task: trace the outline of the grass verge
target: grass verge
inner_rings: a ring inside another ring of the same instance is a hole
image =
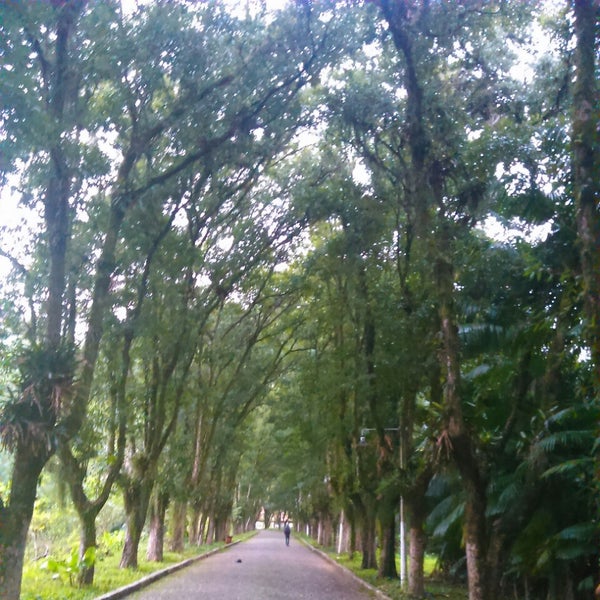
[[[208,545],[187,547],[182,553],[165,552],[163,562],[150,562],[140,557],[138,569],[119,569],[120,554],[103,552],[101,547],[96,558],[94,585],[82,588],[71,585],[67,578],[56,577],[42,568],[43,560],[28,564],[23,571],[23,580],[20,600],[92,600],[106,593],[137,581],[155,572],[184,561],[205,554],[209,551],[226,546],[223,541]],[[234,536],[234,541],[246,539],[253,536],[255,532],[248,533]]]
[[[361,569],[362,556],[360,552],[355,552],[351,559],[347,554],[338,555],[334,550],[320,546],[313,539],[306,536],[302,536],[305,541],[326,554],[333,560],[351,571],[358,577],[381,591],[393,600],[414,600],[401,586],[399,579],[389,579],[379,577],[376,569]],[[469,597],[465,585],[456,585],[441,581],[433,576],[436,563],[435,557],[427,557],[425,565],[427,597],[432,599],[455,600],[465,600]]]

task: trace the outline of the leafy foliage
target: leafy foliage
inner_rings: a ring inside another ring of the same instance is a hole
[[[597,521],[598,385],[593,312],[597,257],[583,215],[597,204],[597,114],[585,108],[597,105],[597,31],[579,12],[593,7],[590,0],[554,9],[542,2],[372,2],[288,3],[278,11],[252,5],[240,12],[221,2],[142,3],[129,14],[116,2],[5,3],[1,9],[0,182],[27,215],[26,223],[0,229],[0,253],[13,270],[1,283],[0,374],[5,391],[0,410],[0,438],[13,459],[3,461],[0,515],[14,532],[30,519],[40,473],[68,485],[81,516],[102,513],[100,531],[125,522],[139,542],[152,492],[189,511],[196,540],[252,525],[259,512],[287,515],[332,537],[342,518],[373,563],[375,522],[390,533],[400,496],[410,508],[410,523],[436,553],[445,574],[487,569],[490,593],[550,599],[588,595],[597,575]],[[84,554],[48,564],[67,580],[93,565]],[[36,506],[33,523],[44,524],[49,509],[44,497]],[[550,32],[535,58],[533,45],[541,26]],[[64,463],[60,473],[50,457],[58,450]],[[476,544],[480,562],[464,556]],[[13,557],[26,542],[14,538]],[[126,498],[116,502],[116,483]]]
[[[72,586],[74,586],[82,569],[91,567],[95,563],[96,557],[96,548],[92,547],[87,548],[82,558],[80,557],[78,548],[74,547],[69,555],[66,559],[60,560],[49,558],[45,560],[41,567],[42,569],[46,570],[54,576],[57,576],[66,581]]]

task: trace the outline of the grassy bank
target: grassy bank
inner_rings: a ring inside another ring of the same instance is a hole
[[[411,598],[401,586],[399,579],[394,580],[378,577],[377,570],[373,569],[361,569],[361,563],[362,557],[360,552],[355,552],[351,559],[347,554],[339,555],[332,549],[319,546],[315,541],[308,537],[302,536],[308,543],[316,547],[338,563],[351,571],[357,576],[383,592],[393,600],[407,600]],[[426,557],[425,570],[427,580],[425,588],[431,598],[442,598],[446,600],[466,600],[469,596],[465,585],[457,585],[442,581],[435,576],[436,557]],[[399,572],[399,564],[397,566]]]
[[[144,551],[140,551],[139,567],[135,569],[119,569],[120,552],[100,544],[98,550],[95,566],[95,578],[93,586],[83,588],[79,588],[69,580],[76,579],[75,574],[65,569],[59,574],[50,573],[45,566],[47,560],[41,560],[27,564],[24,570],[21,596],[21,600],[91,600],[106,593],[137,581],[153,573],[187,560],[225,546],[224,542],[219,542],[209,545],[188,547],[181,553],[165,552],[163,563],[150,562],[142,558]],[[252,536],[255,532],[234,536],[234,541],[245,539]]]

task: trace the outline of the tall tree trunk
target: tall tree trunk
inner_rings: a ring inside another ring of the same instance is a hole
[[[270,525],[272,517],[272,515],[270,511],[266,509],[264,511],[264,517],[265,529],[268,529]]]
[[[350,524],[350,532],[348,548],[348,555],[350,559],[353,559],[358,546],[357,541],[357,526],[354,511],[348,511],[348,517]]]
[[[341,555],[344,550],[344,541],[345,537],[344,534],[346,529],[346,525],[344,517],[344,513],[343,508],[338,518],[337,529],[336,541],[336,545],[337,555]]]
[[[317,517],[317,534],[316,539],[318,544],[322,546],[324,545],[323,534],[323,525],[322,521],[320,517]]]
[[[395,516],[398,509],[400,498],[397,485],[388,485],[378,496],[377,515],[380,529],[381,541],[380,539],[381,553],[379,565],[379,576],[394,579],[398,577],[395,557],[396,521]],[[377,471],[380,481],[390,480],[397,471],[399,464],[393,460],[395,453],[392,440],[385,433],[379,440]]]
[[[425,591],[424,562],[427,538],[425,531],[425,522],[428,513],[425,495],[433,474],[433,469],[430,465],[418,474],[405,498],[405,504],[408,513],[409,527],[409,552],[410,558],[408,574],[408,594],[415,597],[424,597]]]
[[[39,476],[48,458],[48,452],[35,453],[31,447],[18,447],[15,455],[9,504],[5,508],[0,502],[0,586],[3,600],[19,600],[21,587],[23,563],[28,531],[31,521],[36,495]]]
[[[487,526],[485,514],[487,503],[486,483],[473,447],[473,443],[464,421],[460,393],[460,365],[458,329],[456,325],[453,307],[453,293],[454,271],[450,256],[449,244],[446,238],[447,232],[443,232],[440,247],[440,255],[436,262],[437,295],[440,300],[440,318],[442,338],[441,361],[445,368],[444,374],[445,378],[444,401],[446,409],[446,430],[440,439],[454,459],[461,476],[466,493],[464,533],[469,589],[469,600],[486,600],[488,591],[486,579],[485,564],[486,534]]]
[[[575,0],[565,3],[574,8],[574,26],[576,39],[575,58],[576,77],[573,92],[572,133],[572,160],[573,182],[577,220],[578,237],[584,287],[584,304],[586,316],[585,333],[590,349],[594,373],[595,398],[600,398],[600,190],[600,112],[598,108],[600,101],[600,92],[596,73],[598,22],[600,15],[598,0]],[[600,456],[596,452],[596,473],[600,472]]]
[[[572,166],[577,218],[578,236],[584,286],[584,299],[587,321],[586,332],[595,368],[596,395],[600,395],[600,193],[600,115],[598,109],[600,98],[596,69],[598,19],[600,10],[597,0],[575,0],[566,4],[574,7],[576,44],[575,56],[576,76],[573,92],[572,143]]]
[[[206,528],[205,540],[205,544],[212,544],[216,540],[215,531],[215,523],[213,517],[208,517],[208,525]]]
[[[208,517],[205,511],[200,515],[200,519],[198,531],[197,545],[202,545],[206,543],[208,535],[208,522],[207,524]]]
[[[504,555],[505,551],[504,546],[506,537],[501,530],[502,523],[500,518],[492,525],[488,547],[486,561],[487,565],[486,570],[488,578],[488,600],[497,600],[500,598],[501,584],[504,562]]]
[[[59,445],[58,452],[69,486],[72,501],[79,518],[81,530],[80,535],[79,558],[83,559],[89,548],[96,548],[96,518],[108,500],[115,481],[122,467],[124,455],[126,426],[125,413],[123,406],[125,396],[123,380],[123,390],[121,395],[113,395],[114,415],[118,413],[118,423],[113,423],[117,430],[117,439],[110,444],[110,452],[114,458],[110,465],[102,486],[95,500],[90,500],[86,494],[84,483],[87,473],[86,461],[80,463],[73,454],[67,442],[63,440]],[[78,575],[79,586],[88,586],[93,584],[95,569],[93,562],[89,567],[84,566]],[[114,437],[114,428],[110,434]],[[116,450],[116,456],[112,454]]]
[[[409,552],[408,591],[409,595],[414,597],[421,598],[425,596],[424,562],[427,538],[424,528],[424,520],[413,518],[409,528]]]
[[[182,392],[193,354],[187,357],[183,373],[174,392],[174,401],[170,415],[167,419],[167,401],[165,397],[168,382],[172,377],[180,358],[178,349],[168,359],[163,368],[157,355],[152,361],[151,381],[148,392],[148,408],[144,441],[144,449],[131,457],[126,465],[126,472],[122,477],[126,516],[126,537],[120,564],[121,568],[137,568],[139,543],[143,527],[146,519],[161,454],[169,437],[175,429]]]
[[[376,525],[374,516],[372,512],[366,511],[362,518],[361,527],[362,561],[361,564],[361,569],[377,569],[376,544]]]
[[[151,478],[147,478],[141,481],[130,481],[125,489],[124,494],[126,517],[126,532],[124,545],[120,562],[120,568],[131,568],[136,569],[138,566],[138,555],[139,545],[148,510],[153,484]]]
[[[224,541],[226,536],[228,535],[228,517],[220,511],[214,518],[214,537],[215,541]]]
[[[149,533],[147,551],[147,560],[157,562],[163,562],[164,553],[165,521],[166,512],[169,502],[169,493],[162,491],[158,491],[153,494],[150,506]]]
[[[379,517],[381,534],[381,553],[378,573],[380,577],[392,579],[396,579],[398,576],[396,565],[395,555],[396,543],[395,545],[396,531],[395,511],[388,506]]]
[[[179,500],[174,502],[173,506],[170,550],[173,552],[182,552],[184,548],[185,542],[187,507],[187,503]],[[190,541],[192,538],[192,533],[190,530]]]
[[[191,504],[191,512],[189,528],[189,542],[192,544],[198,544],[201,537],[201,521],[200,506],[196,503]]]
[[[99,511],[94,508],[87,511],[78,512],[81,530],[80,536],[79,553],[80,559],[84,557],[89,548],[97,548],[97,540],[96,519]],[[83,566],[78,576],[78,582],[80,586],[88,586],[93,583],[95,571],[95,561],[88,566]]]
[[[464,533],[467,568],[469,587],[469,600],[486,600],[489,594],[487,585],[485,552],[486,544],[485,536],[486,526],[485,512],[486,502],[485,490],[475,480],[469,479],[465,480],[463,475],[467,496],[465,506],[465,518]]]

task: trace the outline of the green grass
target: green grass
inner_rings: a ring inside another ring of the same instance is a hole
[[[138,569],[119,569],[120,553],[103,553],[100,547],[95,566],[95,576],[93,585],[85,588],[74,587],[59,578],[53,578],[52,574],[42,569],[43,560],[27,564],[24,569],[21,596],[21,600],[90,600],[110,591],[125,586],[145,577],[150,574],[188,559],[204,554],[213,549],[226,546],[222,541],[213,544],[204,546],[191,546],[186,548],[183,553],[164,552],[164,562],[158,563],[145,561],[145,547],[140,546]],[[255,532],[234,536],[234,541],[251,537]]]
[[[347,554],[339,555],[333,550],[321,547],[312,539],[302,536],[307,542],[325,552],[334,560],[351,571],[360,578],[383,592],[393,600],[407,600],[411,598],[406,591],[402,589],[399,579],[392,580],[378,577],[377,570],[373,569],[361,569],[362,554],[356,551],[351,559]],[[465,600],[469,597],[465,586],[455,585],[435,579],[434,575],[438,560],[433,556],[426,556],[424,569],[427,581],[425,587],[427,592],[435,598],[442,598],[446,600]],[[397,557],[397,568],[399,572],[399,557]]]

